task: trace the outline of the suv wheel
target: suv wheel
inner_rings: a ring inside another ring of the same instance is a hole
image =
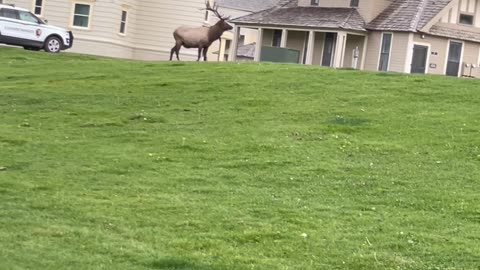
[[[55,53],[59,53],[61,49],[62,45],[62,41],[57,37],[55,36],[51,36],[53,37],[50,37],[46,40],[44,48],[46,52]]]

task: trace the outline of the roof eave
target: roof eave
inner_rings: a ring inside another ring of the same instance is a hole
[[[326,29],[332,30],[361,32],[365,33],[369,31],[366,29],[362,29],[343,27],[333,28],[335,27],[327,27],[306,25],[284,24],[273,24],[271,23],[267,24],[255,22],[231,22],[233,23],[237,26],[242,27],[242,26],[258,28],[284,28],[305,29],[315,29],[328,30]]]

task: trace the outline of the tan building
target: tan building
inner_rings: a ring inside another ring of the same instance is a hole
[[[206,23],[205,11],[200,10],[205,7],[205,0],[67,0],[3,0],[3,2],[28,9],[45,19],[51,24],[69,29],[73,31],[75,38],[73,47],[70,51],[89,54],[132,59],[149,60],[168,60],[170,51],[174,44],[173,33],[174,29],[182,25],[195,27],[199,27]],[[182,48],[181,53],[182,60],[196,59],[197,49],[188,49]]]
[[[230,60],[235,60],[241,29],[257,29],[257,41],[255,51],[255,61],[291,62],[340,68],[349,68],[410,73],[444,74],[451,76],[471,76],[480,77],[480,0],[281,0],[277,7],[234,19],[235,27],[234,41],[231,47]]]

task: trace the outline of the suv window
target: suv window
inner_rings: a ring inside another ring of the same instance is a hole
[[[19,11],[19,14],[20,20],[28,22],[37,23],[38,25],[39,21],[38,18],[33,15],[29,12],[23,11]]]
[[[18,19],[18,14],[16,10],[11,9],[7,9],[3,8],[4,9],[0,9],[0,17],[2,17],[14,19]]]

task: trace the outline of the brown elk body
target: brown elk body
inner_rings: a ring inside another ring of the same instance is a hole
[[[203,52],[204,61],[207,61],[207,53],[209,48],[212,43],[220,38],[224,32],[234,28],[225,21],[229,18],[225,18],[218,13],[216,4],[215,3],[213,9],[208,2],[206,3],[207,7],[206,10],[211,11],[219,18],[219,21],[214,25],[210,27],[188,28],[190,27],[180,27],[175,30],[173,34],[176,42],[174,47],[171,49],[170,60],[171,61],[175,52],[177,60],[179,60],[179,52],[182,46],[186,48],[198,48],[198,56],[197,61],[199,61]]]

